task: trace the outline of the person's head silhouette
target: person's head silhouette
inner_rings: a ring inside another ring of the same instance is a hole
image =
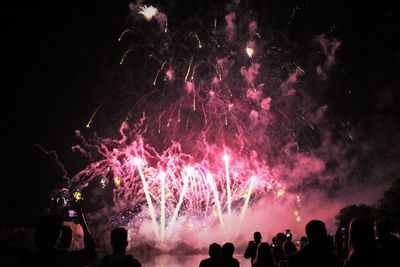
[[[327,231],[324,222],[323,222],[319,220],[311,220],[306,226],[306,233],[308,240],[310,244],[322,243],[326,241],[327,237]]]
[[[69,249],[72,241],[72,230],[69,226],[63,225],[62,228],[60,240],[59,248],[64,249]]]
[[[391,223],[390,223],[386,221],[381,221],[377,223],[376,224],[376,233],[379,238],[386,237],[390,235],[392,231],[392,227]]]
[[[354,219],[350,224],[349,239],[349,243],[350,253],[354,252],[358,252],[360,251],[365,252],[374,251],[374,246],[375,238],[373,229],[371,225],[366,221],[359,219]]]
[[[307,237],[303,236],[300,238],[300,249],[303,249],[306,245],[307,247],[308,241]]]
[[[233,243],[228,242],[224,244],[221,249],[221,256],[224,258],[232,258],[234,253],[235,248]]]
[[[54,248],[60,235],[62,227],[62,220],[60,216],[54,215],[45,215],[40,218],[37,224],[35,231],[35,242],[38,248]]]
[[[279,233],[276,235],[276,239],[275,240],[278,247],[281,247],[285,241],[286,239],[286,235],[283,233]]]
[[[208,251],[210,258],[219,258],[221,253],[221,247],[220,245],[216,243],[212,243],[211,245],[210,243],[209,249],[209,253]]]
[[[298,251],[297,250],[297,249],[294,243],[290,241],[285,241],[283,245],[283,249],[286,256],[289,256]]]
[[[128,233],[126,229],[122,227],[117,227],[111,231],[111,236],[110,234],[111,240],[111,244],[113,248],[114,252],[121,252],[125,253],[126,249],[126,248],[128,245]]]
[[[258,245],[256,254],[255,263],[256,261],[259,265],[262,264],[267,264],[267,266],[272,266],[273,264],[273,258],[270,245],[267,242],[263,242]]]
[[[256,243],[260,243],[262,238],[262,236],[260,232],[255,232],[254,235],[254,240]]]

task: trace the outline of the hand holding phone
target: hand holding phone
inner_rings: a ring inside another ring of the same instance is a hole
[[[291,241],[292,237],[292,235],[289,228],[288,230],[287,228],[286,233],[286,239],[290,241]]]

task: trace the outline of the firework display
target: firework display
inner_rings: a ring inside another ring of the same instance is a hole
[[[69,179],[65,188],[55,190],[54,196],[71,201],[93,201],[92,205],[97,207],[87,216],[114,225],[127,225],[134,234],[146,233],[150,239],[167,242],[186,229],[194,229],[198,234],[215,228],[239,231],[254,203],[264,199],[277,202],[287,201],[292,210],[285,211],[295,223],[301,221],[301,194],[294,189],[305,177],[318,174],[324,169],[324,160],[313,152],[313,143],[319,124],[324,124],[324,113],[328,107],[314,103],[302,79],[308,76],[323,83],[335,61],[335,52],[341,45],[336,39],[321,35],[314,40],[316,51],[320,51],[322,61],[307,69],[288,59],[290,52],[285,43],[278,47],[271,43],[265,29],[259,28],[254,15],[240,9],[240,5],[233,3],[224,16],[213,16],[205,18],[201,26],[185,32],[168,24],[168,16],[161,8],[134,2],[129,6],[133,24],[123,31],[116,42],[128,44],[120,59],[121,67],[129,68],[133,65],[142,65],[143,75],[136,84],[144,94],[130,104],[117,134],[113,137],[103,137],[97,134],[89,135],[76,131],[81,143],[72,148],[89,159],[89,164]],[[90,130],[96,127],[96,117],[109,100],[105,99],[97,107],[85,126]],[[305,133],[310,133],[306,141],[301,138]],[[111,193],[109,200],[100,197]]]

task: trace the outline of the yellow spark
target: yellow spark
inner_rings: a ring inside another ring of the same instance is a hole
[[[283,197],[285,193],[285,190],[281,188],[281,190],[280,188],[277,192],[277,197]]]
[[[114,183],[117,187],[118,186],[121,184],[121,178],[119,176],[115,176],[114,179]]]
[[[75,201],[78,201],[83,199],[82,196],[81,192],[77,191],[73,193],[73,195],[75,199]]]
[[[249,58],[253,58],[252,57],[254,54],[254,49],[250,47],[246,47],[246,52]]]
[[[146,5],[142,5],[144,6],[140,7],[140,11],[137,13],[143,15],[146,19],[146,20],[150,21],[152,18],[158,14],[158,9],[150,5],[148,8]]]

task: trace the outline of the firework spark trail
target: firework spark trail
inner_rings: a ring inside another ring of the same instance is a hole
[[[162,64],[160,68],[157,72],[153,82],[153,85],[156,85],[157,80],[160,72],[161,72],[164,67],[164,65],[165,65],[167,61],[165,60]]]
[[[105,101],[108,98],[104,98],[99,105],[98,105],[93,113],[90,118],[86,125],[86,128],[90,128],[94,118],[102,106],[104,105]]]
[[[217,190],[213,176],[209,173],[207,173],[207,177],[212,189],[214,197],[214,202],[216,206],[217,213],[219,220],[221,226],[223,226],[223,222],[222,211],[221,205],[219,197],[219,194]]]
[[[141,162],[140,158],[136,158],[135,157],[134,162],[137,167],[142,183],[143,188],[148,206],[149,212],[152,222],[153,230],[155,235],[158,240],[159,237],[158,225],[157,223],[155,211],[152,202],[148,187],[148,185],[142,169]]]
[[[38,144],[33,144],[37,147],[43,152],[48,155],[53,155],[55,159],[57,164],[60,168],[63,174],[62,177],[67,181],[71,180],[70,179],[67,171],[65,167],[62,163],[56,151],[49,151],[45,149],[45,148]]]
[[[186,167],[182,172],[181,175],[183,179],[184,183],[182,189],[180,193],[179,200],[174,210],[170,225],[171,223],[172,227],[176,222],[178,215],[179,212],[188,188],[188,184],[189,176],[191,176],[193,171],[194,170],[190,167]]]
[[[125,60],[126,56],[134,49],[132,48],[131,48],[127,50],[123,55],[120,61],[120,65],[122,65]]]
[[[223,157],[223,158],[225,165],[226,182],[227,196],[227,207],[228,215],[232,214],[231,213],[231,187],[230,183],[229,166],[229,162],[230,158],[228,154],[225,153]]]
[[[193,57],[192,57],[189,64],[185,77],[184,81],[186,82],[188,78],[191,68],[193,60]]]
[[[119,37],[118,40],[120,42],[125,34],[132,31],[131,29],[127,29],[123,31]]]
[[[253,186],[254,183],[256,178],[254,177],[253,176],[250,180],[250,182],[248,190],[246,194],[245,201],[242,207],[240,215],[240,221],[242,222],[246,213],[251,195],[252,194]]]
[[[196,39],[198,43],[198,48],[202,48],[202,45],[200,40],[196,32],[194,35],[194,36]]]
[[[160,175],[161,189],[161,203],[160,222],[160,237],[161,241],[164,241],[165,239],[165,228],[166,224],[165,217],[165,205],[166,201],[165,188],[165,179],[166,173],[164,172],[160,172],[159,177]]]

